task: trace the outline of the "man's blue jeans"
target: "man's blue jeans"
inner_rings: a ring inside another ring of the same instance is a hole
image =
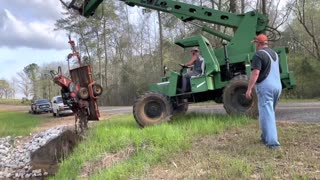
[[[267,86],[261,86],[257,85],[256,88],[258,99],[259,119],[260,127],[262,132],[261,136],[261,140],[268,146],[270,147],[275,146],[279,146],[280,144],[278,141],[276,122],[275,113],[275,108],[276,106],[281,93],[281,88],[282,87],[278,88]]]
[[[187,87],[189,81],[190,83],[190,79],[192,76],[196,76],[200,74],[200,73],[195,71],[192,71],[185,73],[182,78],[182,90],[183,92],[187,92],[188,91]]]

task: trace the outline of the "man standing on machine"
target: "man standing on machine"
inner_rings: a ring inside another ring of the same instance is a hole
[[[259,121],[261,130],[262,132],[261,137],[261,141],[265,144],[270,148],[275,148],[280,146],[278,140],[275,113],[275,108],[277,104],[279,98],[281,94],[282,87],[281,83],[279,65],[279,58],[276,52],[268,47],[268,39],[266,35],[260,33],[253,41],[256,45],[256,53],[252,60],[252,71],[251,75],[250,80],[246,94],[247,99],[251,99],[252,88],[256,85],[256,90],[258,98]]]

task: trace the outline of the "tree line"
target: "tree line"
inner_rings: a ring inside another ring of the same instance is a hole
[[[64,30],[69,33],[75,38],[83,60],[92,67],[94,79],[104,87],[104,93],[99,101],[103,105],[131,105],[135,97],[147,90],[149,83],[158,82],[163,74],[163,65],[168,66],[170,70],[179,70],[178,63],[186,62],[190,56],[188,51],[174,45],[174,40],[196,34],[202,34],[209,39],[214,48],[222,47],[222,40],[204,32],[198,27],[188,23],[184,23],[172,15],[142,8],[136,9],[130,7],[117,0],[109,0],[103,2],[97,10],[95,16],[86,19],[72,12],[67,13],[60,19],[55,24],[57,30]],[[320,83],[320,78],[314,78],[320,76],[320,41],[319,37],[320,15],[320,3],[316,0],[289,0],[281,7],[281,0],[183,0],[188,3],[234,13],[242,13],[252,10],[256,10],[269,16],[269,25],[273,31],[268,36],[277,41],[271,41],[271,47],[286,46],[289,50],[288,62],[290,70],[294,71],[297,82],[297,86],[294,90],[285,92],[283,96],[297,98],[318,98],[318,87]],[[55,69],[59,65],[66,67],[66,61],[64,65],[60,63],[54,63],[42,66],[31,64],[23,69],[18,75],[16,79],[19,85],[19,90],[28,98],[35,97],[49,98],[59,93],[59,88],[53,84],[47,74],[50,68]],[[233,29],[202,22],[197,23],[232,35]],[[67,73],[67,68],[62,69]],[[2,91],[0,87],[0,98]],[[281,35],[276,32],[281,32]]]

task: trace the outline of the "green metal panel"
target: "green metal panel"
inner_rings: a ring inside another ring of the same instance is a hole
[[[154,91],[160,92],[166,95],[171,97],[176,95],[177,85],[179,74],[179,73],[172,71],[170,74],[169,80],[164,82],[159,83],[155,83],[149,84],[149,90]]]
[[[275,48],[274,50],[276,51],[279,57],[280,68],[281,72],[281,80],[284,87],[282,88],[286,88],[291,89],[295,87],[296,85],[296,81],[295,81],[293,73],[289,71],[287,60],[287,56],[288,50],[287,48]]]
[[[180,19],[185,22],[194,20],[198,20],[225,26],[233,28],[238,28],[242,22],[244,14],[238,14],[230,13],[209,8],[185,3],[172,0],[118,0],[124,2],[131,6],[135,6],[135,5],[147,8],[169,13],[174,15]],[[88,0],[84,7],[84,16],[88,17],[93,13],[98,6],[104,0]],[[257,14],[259,18],[254,29],[258,33],[263,32],[268,24],[268,19],[265,15]],[[251,12],[245,13],[250,14]]]
[[[104,0],[91,0],[84,6],[84,10],[83,14],[85,17],[89,17],[91,14],[92,16],[92,14],[103,1]]]
[[[191,86],[192,93],[193,92],[203,92],[208,90],[207,81],[206,76],[203,76],[199,77],[191,78],[190,82]]]
[[[183,21],[188,21],[196,19],[199,20],[211,23],[213,21],[217,22],[215,23],[217,24],[224,25],[230,27],[237,27],[241,21],[241,17],[235,14],[231,14],[227,12],[220,11],[209,8],[197,6],[190,4],[175,1],[171,0],[121,0],[127,3],[129,5],[135,5],[144,7],[165,12],[172,14],[173,14]]]
[[[199,92],[204,92],[210,90],[214,90],[214,85],[212,79],[212,77],[208,76],[202,76],[198,77],[194,77],[190,79],[191,88],[192,92],[196,93]]]

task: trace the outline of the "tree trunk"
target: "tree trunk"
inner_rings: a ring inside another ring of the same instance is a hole
[[[97,42],[96,41],[97,45],[97,49],[98,63],[98,69],[99,73],[98,71],[99,77],[99,82],[101,86],[102,84],[102,70],[101,65],[102,67],[101,62],[101,53],[100,42],[100,38],[99,34],[98,29],[96,29],[95,34],[96,34]]]
[[[230,0],[230,12],[233,13],[237,13],[237,4],[238,0]]]
[[[159,28],[159,47],[160,63],[160,75],[162,75],[163,61],[163,35],[162,24],[161,15],[160,11],[157,11],[158,16]]]
[[[241,0],[241,13],[245,13],[245,0]]]
[[[105,76],[104,79],[105,77],[104,87],[106,88],[108,84],[107,83],[108,71],[107,67],[108,69],[108,61],[107,46],[107,40],[106,35],[107,37],[106,26],[106,20],[104,17],[103,26],[103,39],[104,51],[105,69],[105,73],[104,71]]]
[[[262,0],[262,13],[266,15],[267,15],[267,4],[266,0]]]
[[[88,60],[90,65],[92,65],[91,58],[88,46],[84,38],[84,34],[82,32],[78,34],[80,34],[80,37],[85,48],[87,56],[88,56]]]

